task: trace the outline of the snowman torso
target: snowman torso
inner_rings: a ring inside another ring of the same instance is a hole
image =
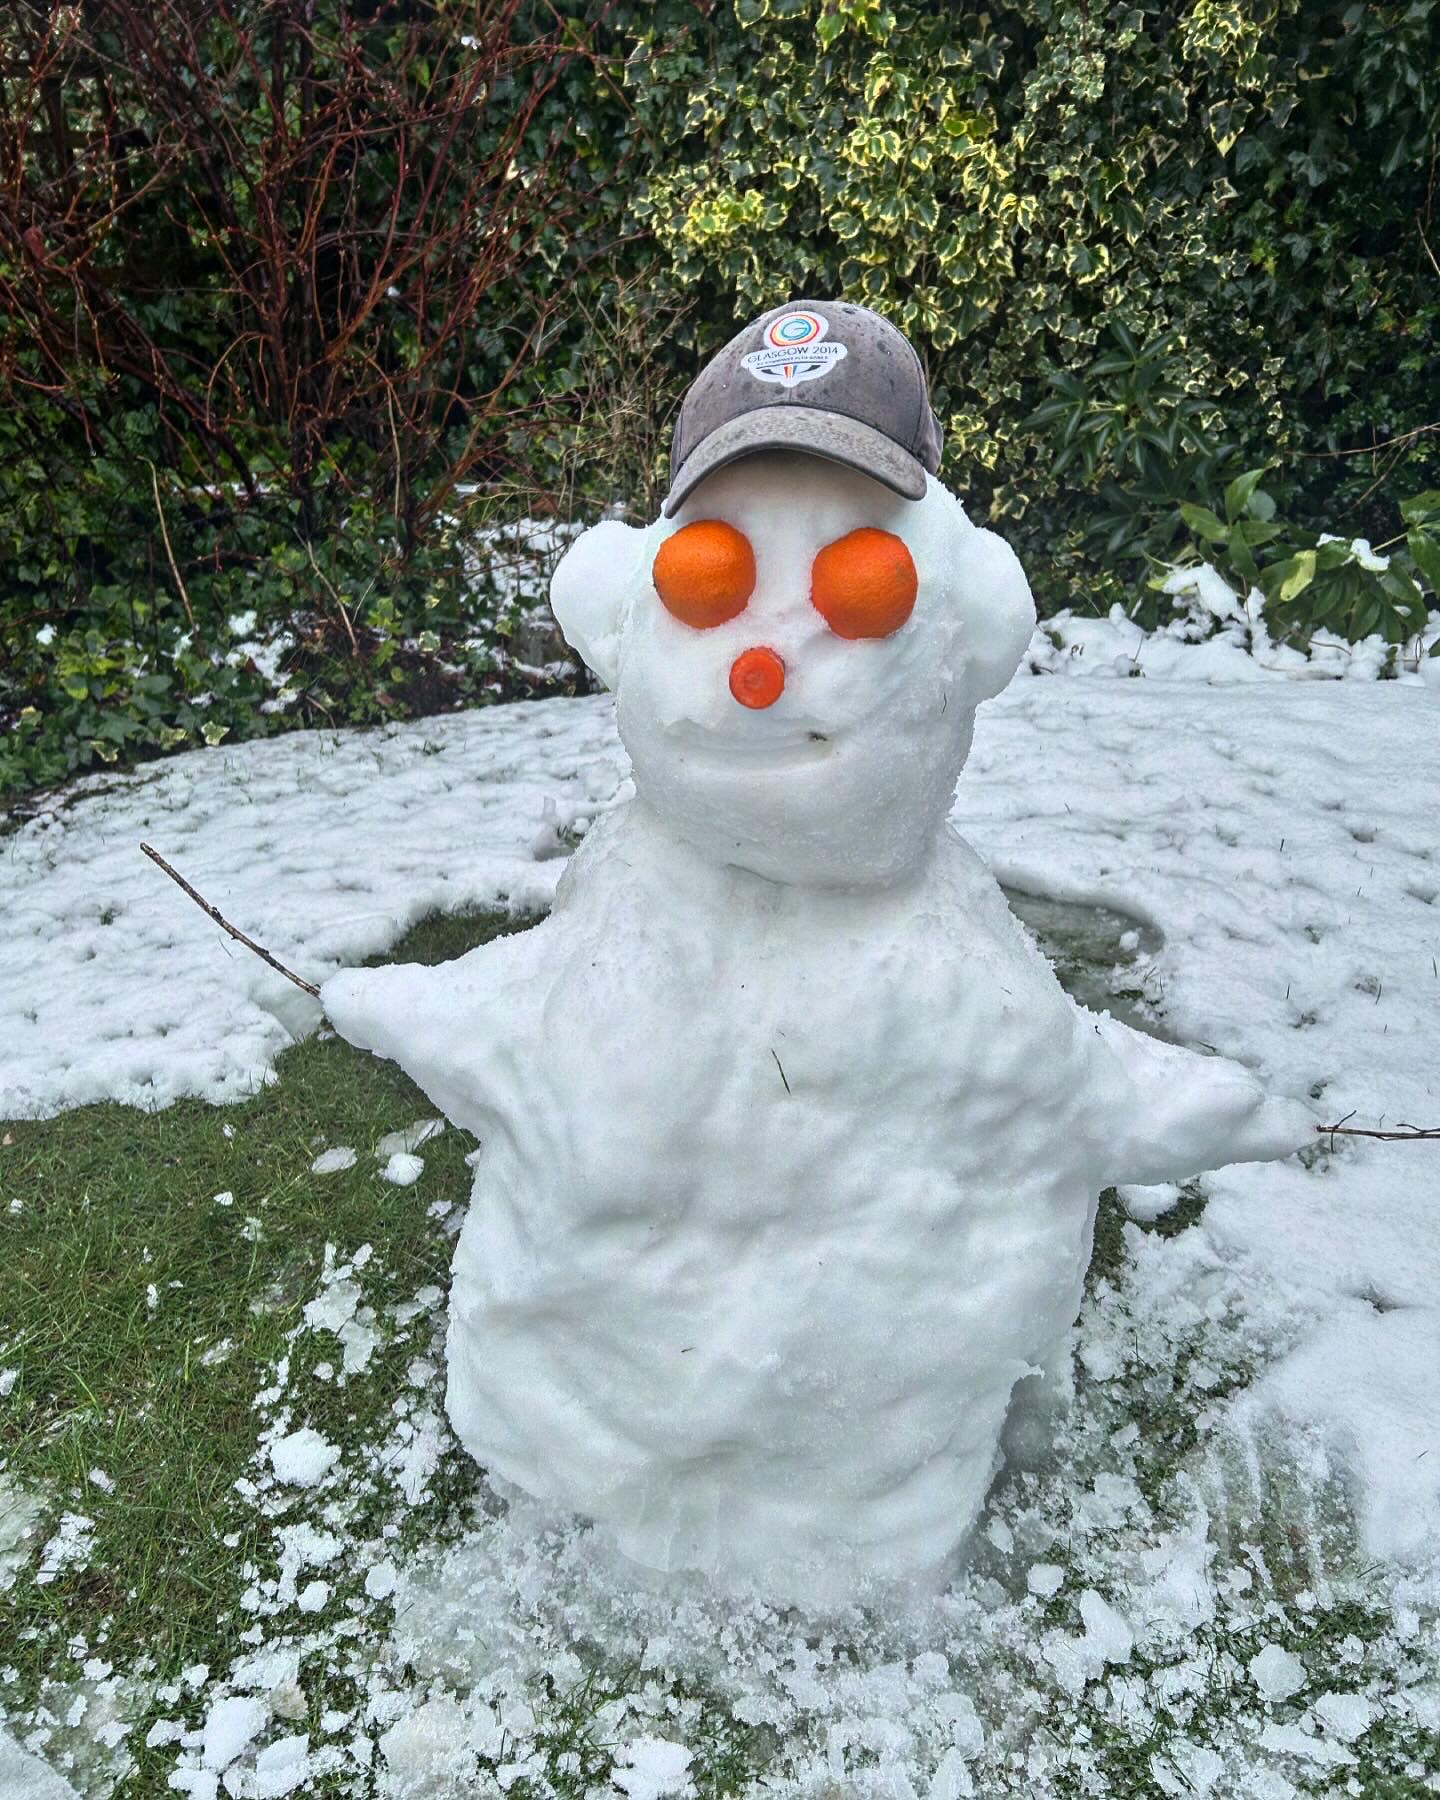
[[[440,1094],[483,1138],[472,1207],[457,1252],[450,1341],[450,1415],[476,1457],[534,1493],[600,1520],[629,1554],[655,1567],[700,1566],[726,1578],[795,1576],[808,1593],[822,1564],[830,1580],[939,1565],[989,1484],[998,1432],[1014,1382],[1051,1353],[1075,1317],[1094,1177],[1083,1127],[1081,1021],[972,852],[948,832],[913,882],[870,892],[796,890],[697,861],[633,806],[597,831],[569,871],[554,914],[496,967],[489,948],[459,965],[448,1026],[466,1037],[467,1101]],[[499,974],[496,991],[470,990],[466,965]]]

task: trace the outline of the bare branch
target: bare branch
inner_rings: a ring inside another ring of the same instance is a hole
[[[1317,1133],[1324,1135],[1343,1135],[1364,1137],[1388,1141],[1440,1141],[1440,1128],[1419,1128],[1409,1127],[1392,1131],[1359,1128],[1337,1124],[1315,1126]]]
[[[310,995],[318,999],[320,995],[319,988],[291,971],[269,952],[226,919],[214,905],[209,902],[163,857],[151,846],[143,842],[139,845],[143,853],[159,867],[216,923],[235,940],[242,944],[280,974]]]
[[[158,477],[154,462],[149,462],[152,488],[165,551],[192,634],[196,631],[196,623],[190,600],[174,556],[159,490]]]

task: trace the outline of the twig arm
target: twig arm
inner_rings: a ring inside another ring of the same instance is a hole
[[[235,940],[242,944],[280,974],[312,996],[319,1000],[319,988],[287,968],[267,950],[226,919],[214,905],[209,902],[162,856],[151,846],[142,842],[140,847],[144,854],[161,869],[218,925]]]
[[[1440,1141],[1440,1128],[1408,1128],[1390,1131],[1352,1127],[1341,1124],[1328,1125],[1316,1125],[1315,1130],[1322,1135],[1351,1135],[1389,1141],[1422,1141],[1429,1140]]]

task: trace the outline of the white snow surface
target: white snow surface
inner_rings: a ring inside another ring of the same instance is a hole
[[[1017,680],[982,712],[953,817],[1002,881],[1036,893],[1115,906],[1164,933],[1153,977],[1171,1031],[1251,1064],[1279,1092],[1319,1090],[1318,1109],[1358,1125],[1435,1124],[1440,1109],[1440,836],[1431,799],[1440,789],[1440,713],[1422,682],[1253,681],[1247,655],[1191,646],[1198,679]],[[0,838],[0,1035],[0,1116],[42,1115],[102,1097],[155,1106],[191,1092],[222,1103],[268,1079],[275,1054],[319,1021],[317,1005],[235,946],[137,851],[151,840],[227,915],[311,979],[384,948],[429,911],[500,905],[522,913],[546,906],[565,862],[533,860],[527,847],[548,799],[581,823],[605,809],[627,774],[608,697],[518,704],[363,733],[311,733],[186,755],[135,775],[79,785],[80,798]],[[1211,1175],[1204,1229],[1218,1256],[1249,1258],[1313,1322],[1244,1402],[1337,1430],[1364,1478],[1366,1529],[1377,1552],[1417,1546],[1440,1515],[1440,1235],[1426,1147],[1335,1139],[1323,1179],[1294,1162]]]
[[[1440,1122],[1440,844],[1431,797],[1440,790],[1440,721],[1426,671],[1403,682],[1315,681],[1315,668],[1262,672],[1234,645],[1167,645],[1162,678],[1141,650],[1142,679],[1018,680],[983,712],[954,816],[1000,877],[1032,891],[1115,905],[1165,934],[1146,976],[1175,1035],[1243,1058],[1283,1092],[1321,1088],[1320,1109],[1363,1125]],[[189,1092],[220,1102],[248,1092],[315,1009],[227,941],[135,851],[144,835],[230,915],[312,979],[386,945],[434,907],[544,905],[564,864],[530,853],[548,800],[569,825],[604,809],[626,771],[606,699],[524,705],[360,734],[313,733],[188,755],[131,777],[79,783],[80,798],[0,839],[0,1115],[45,1115],[102,1096],[158,1105]],[[578,1681],[571,1637],[645,1649],[657,1672],[714,1654],[716,1685],[747,1718],[782,1731],[813,1723],[818,1747],[775,1794],[825,1793],[851,1746],[876,1769],[866,1794],[970,1795],[983,1735],[971,1700],[999,1648],[1017,1649],[1014,1607],[983,1577],[920,1620],[880,1624],[863,1664],[772,1617],[716,1613],[698,1596],[656,1596],[600,1565],[583,1534],[565,1540],[521,1503],[403,1579],[391,1665],[429,1668],[442,1685],[390,1707],[388,1795],[459,1794],[492,1717],[524,1728],[513,1682],[539,1670]],[[1285,1443],[1356,1494],[1370,1555],[1387,1560],[1398,1668],[1440,1599],[1439,1225],[1428,1146],[1329,1141],[1317,1165],[1253,1165],[1206,1178],[1208,1205],[1197,1226],[1170,1240],[1133,1236],[1135,1304],[1153,1331],[1224,1313],[1265,1372],[1226,1408],[1241,1447]],[[1188,1633],[1244,1602],[1208,1576],[1204,1503],[1193,1525],[1151,1523],[1156,1550],[1112,1569],[1111,1594],[1147,1655],[1181,1659]],[[1368,1728],[1375,1703],[1343,1692],[1315,1702],[1315,1730],[1289,1725],[1248,1753],[1171,1739],[1153,1774],[1163,1793],[1294,1797],[1292,1757],[1316,1759]],[[1106,1475],[1076,1494],[1072,1541],[1100,1542],[1138,1503]],[[0,1791],[28,1800],[70,1800],[70,1786],[0,1735]],[[1403,1677],[1395,1715],[1440,1730],[1433,1669]],[[1073,1753],[1064,1740],[1013,1761],[1015,1792],[1051,1793],[1044,1763]],[[1107,1676],[1117,1716],[1156,1700],[1118,1664]],[[1130,1316],[1082,1345],[1095,1366],[1123,1353]],[[1044,1538],[1020,1562],[1051,1565],[1071,1547]],[[1075,656],[1067,674],[1121,675],[1114,662]],[[474,1702],[447,1697],[462,1668],[480,1683]],[[1037,632],[1034,668],[1062,654]],[[444,1762],[459,1771],[453,1788],[424,1774]],[[1188,1692],[1203,1693],[1212,1670],[1196,1664]],[[1165,1677],[1184,1699],[1184,1661]],[[1091,1635],[1077,1602],[1068,1631]]]
[[[0,1722],[0,1794],[7,1800],[79,1800],[75,1788],[38,1756],[22,1748]]]

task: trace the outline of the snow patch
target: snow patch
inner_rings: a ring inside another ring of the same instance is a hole
[[[318,1485],[340,1457],[339,1448],[328,1442],[315,1428],[304,1427],[278,1439],[270,1446],[269,1455],[276,1477],[288,1485],[306,1487]]]

